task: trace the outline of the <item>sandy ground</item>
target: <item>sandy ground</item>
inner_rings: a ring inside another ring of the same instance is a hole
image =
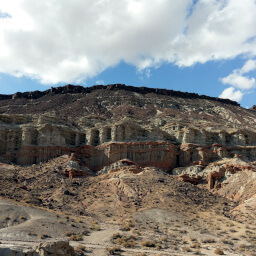
[[[194,226],[184,225],[189,221],[189,217],[182,214],[154,208],[138,212],[134,214],[132,220],[140,225],[135,228],[141,233],[134,248],[126,248],[121,245],[122,251],[121,255],[126,256],[131,255],[138,256],[145,255],[149,256],[180,255],[195,255],[197,251],[193,248],[186,252],[182,252],[182,248],[189,247],[192,243],[186,242],[191,237],[195,237],[200,241],[205,238],[210,238],[215,231],[215,243],[201,243],[199,250],[201,255],[207,255],[211,256],[215,255],[214,250],[219,247],[223,249],[226,255],[234,256],[237,255],[249,255],[245,253],[234,253],[231,246],[220,243],[216,234],[216,230],[208,234],[199,233],[201,229],[207,225],[208,231],[215,227],[220,226],[221,230],[228,232],[229,237],[229,241],[233,241],[235,245],[238,243],[242,243],[241,238],[245,231],[245,225],[242,223],[233,222],[223,217],[222,218],[205,213],[202,213],[197,216],[200,221],[195,223],[191,222]],[[42,242],[61,240],[68,240],[68,237],[65,235],[67,231],[72,231],[81,232],[86,225],[85,222],[79,223],[75,223],[65,217],[61,217],[54,213],[27,206],[19,205],[4,199],[0,199],[0,248],[22,248],[23,250],[33,248]],[[112,248],[117,246],[113,243],[113,234],[120,233],[123,235],[130,236],[134,234],[134,230],[126,231],[120,230],[120,225],[116,224],[99,223],[101,229],[97,231],[91,231],[89,235],[83,236],[83,240],[78,242],[70,240],[70,244],[74,247],[81,245],[87,247],[83,255],[102,256],[107,256],[107,248]],[[174,250],[172,246],[162,249],[150,248],[141,246],[141,242],[147,239],[157,240],[164,236],[168,236],[170,246],[174,236],[176,235],[184,241],[177,244],[178,249]],[[47,234],[50,238],[41,239],[41,234]],[[153,226],[158,225],[160,231],[156,233]],[[228,231],[232,228],[238,231],[232,234]],[[183,230],[187,230],[185,234],[179,232]],[[236,236],[241,240],[233,240]],[[193,229],[198,225],[199,229]]]
[[[0,216],[2,228],[0,230],[0,248],[21,248],[24,250],[33,248],[41,242],[51,241],[55,241],[59,239],[68,239],[63,237],[63,233],[66,228],[60,224],[57,216],[52,213],[30,207],[18,205],[0,198]],[[112,224],[100,224],[102,228],[98,231],[91,232],[89,236],[83,236],[83,241],[70,241],[70,244],[74,247],[81,245],[86,247],[85,255],[102,256],[107,256],[107,248],[111,248],[115,247],[112,241],[113,234],[121,232],[123,234],[127,236],[133,234],[129,231],[125,232],[120,231],[120,226]],[[146,248],[141,246],[139,241],[134,248],[126,248],[122,247],[122,255],[144,255],[150,256],[151,255],[195,255],[195,251],[182,253],[182,252],[173,251],[171,248],[158,250],[154,248]],[[174,216],[164,211],[156,209],[152,209],[135,215],[134,218],[142,222],[155,221],[158,223],[165,223],[178,220],[178,216]],[[200,248],[201,255],[217,255],[213,253],[217,245],[209,245]],[[43,231],[51,234],[52,238],[45,239],[41,239],[37,236],[29,235],[29,233],[42,233]],[[234,256],[243,254],[236,254],[229,251],[226,255]],[[25,219],[24,221],[12,221],[21,217]],[[8,217],[8,222],[4,221]],[[147,235],[151,235],[149,231]],[[8,225],[5,227],[2,225]]]
[[[41,235],[46,234],[53,237],[58,238],[56,239],[63,237],[63,233],[66,229],[65,225],[60,222],[55,214],[31,207],[18,205],[0,198],[0,235],[0,240],[10,241],[14,240],[19,241],[39,241]]]

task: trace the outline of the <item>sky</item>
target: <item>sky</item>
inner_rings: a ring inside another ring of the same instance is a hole
[[[49,0],[45,1],[25,0],[0,0],[0,94],[11,94],[17,92],[44,90],[57,86],[62,86],[69,83],[88,87],[97,84],[105,84],[120,83],[129,85],[171,89],[230,99],[238,102],[244,107],[248,108],[256,103],[256,0],[107,0]]]

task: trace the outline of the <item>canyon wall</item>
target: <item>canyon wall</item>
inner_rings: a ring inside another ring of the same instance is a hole
[[[6,161],[23,165],[28,165],[43,162],[58,156],[74,152],[77,156],[81,158],[85,165],[92,170],[98,170],[119,160],[124,159],[128,159],[137,163],[142,166],[152,166],[163,169],[167,171],[175,167],[182,166],[186,166],[197,162],[208,163],[226,157],[233,157],[235,154],[240,155],[250,160],[254,160],[256,156],[256,137],[253,132],[246,130],[234,130],[231,132],[221,130],[215,131],[200,130],[192,127],[176,125],[161,128],[157,127],[146,127],[137,123],[127,120],[116,122],[111,124],[107,123],[103,123],[89,127],[82,126],[73,128],[67,125],[57,118],[46,116],[33,117],[17,115],[0,115],[1,126],[0,127],[0,157],[2,161]]]
[[[126,158],[137,163],[142,166],[153,166],[167,170],[179,166],[185,166],[198,161],[209,162],[238,154],[250,160],[255,161],[256,133],[256,115],[255,111],[243,109],[236,102],[188,93],[177,92],[169,90],[117,85],[97,86],[87,88],[69,85],[40,92],[17,93],[12,95],[0,95],[0,161],[26,165],[43,162],[64,154],[76,153],[90,169],[97,170],[116,161]]]

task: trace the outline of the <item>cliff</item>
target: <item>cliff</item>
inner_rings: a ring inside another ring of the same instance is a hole
[[[139,88],[117,84],[105,86],[95,86],[87,88],[71,85],[55,88],[42,92],[38,91],[1,96],[0,105],[0,160],[25,165],[43,162],[64,154],[76,153],[90,169],[97,170],[122,159],[126,158],[143,166],[153,166],[167,170],[180,166],[186,166],[195,161],[201,161],[208,162],[237,154],[242,154],[247,158],[252,160],[255,156],[256,138],[255,133],[256,113],[242,108],[234,102],[195,94],[184,93],[161,89]]]
[[[44,96],[48,94],[68,94],[66,93],[85,94],[90,93],[96,90],[108,90],[113,91],[124,90],[132,92],[136,92],[141,94],[145,94],[154,93],[160,95],[166,95],[176,97],[194,99],[205,99],[222,102],[223,103],[238,106],[240,105],[236,102],[228,99],[223,99],[215,97],[212,97],[204,95],[199,95],[195,93],[182,92],[178,91],[163,89],[152,88],[144,87],[139,87],[127,86],[123,84],[112,84],[104,86],[105,85],[97,85],[90,87],[85,88],[85,87],[74,85],[69,84],[63,87],[52,87],[51,89],[43,91],[23,92],[25,93],[18,92],[14,94],[8,95],[0,94],[0,100],[21,98],[28,99],[37,99]]]

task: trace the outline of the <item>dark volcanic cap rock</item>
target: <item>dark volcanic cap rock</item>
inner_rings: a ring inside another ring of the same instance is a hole
[[[120,90],[124,90],[132,92],[136,92],[142,94],[155,93],[155,94],[172,96],[176,97],[194,99],[204,99],[216,101],[231,105],[240,106],[237,102],[227,99],[221,99],[216,97],[212,97],[204,95],[199,95],[195,93],[182,92],[178,91],[163,89],[151,88],[145,87],[141,87],[127,86],[124,84],[110,84],[105,86],[103,85],[97,85],[90,87],[85,87],[87,88],[81,86],[68,84],[68,85],[61,87],[52,87],[51,89],[43,91],[23,92],[25,93],[18,92],[12,95],[8,95],[0,94],[0,100],[13,99],[21,98],[30,99],[37,99],[46,95],[51,94],[67,94],[69,93],[76,94],[80,93],[85,94],[90,93],[96,90],[101,90],[99,89],[114,91]]]
[[[256,111],[256,105],[254,105],[249,109],[255,111]]]

